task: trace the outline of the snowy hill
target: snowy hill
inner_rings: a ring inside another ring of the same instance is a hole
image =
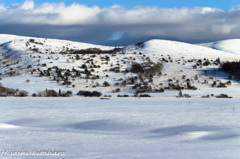
[[[192,44],[166,40],[153,40],[128,46],[124,48],[96,45],[78,42],[74,42],[63,40],[26,37],[2,34],[0,37],[1,46],[0,44],[0,70],[3,86],[10,88],[16,88],[22,90],[26,90],[30,95],[46,89],[63,90],[71,90],[75,96],[79,90],[98,91],[107,96],[116,96],[120,95],[130,96],[148,93],[152,93],[151,96],[162,97],[169,97],[178,96],[180,90],[184,90],[186,97],[192,96],[193,97],[209,96],[209,94],[218,94],[227,92],[231,92],[232,97],[239,97],[239,83],[234,80],[228,81],[228,73],[222,71],[219,67],[223,61],[235,61],[240,59],[240,54],[227,52]]]
[[[212,48],[217,50],[221,50],[227,52],[234,53],[232,54],[240,55],[240,39],[228,39],[230,40],[225,40],[214,42],[208,43],[198,44],[201,46]]]
[[[97,48],[104,50],[107,50],[115,48],[113,47],[104,46],[98,45],[89,44],[87,43],[75,42],[64,40],[53,39],[39,38],[31,37],[19,36],[3,34],[0,34],[0,44],[7,43],[5,42],[10,42],[10,45],[8,45],[9,49],[11,49],[21,51],[27,51],[31,48],[33,49],[35,48],[39,50],[39,52],[47,53],[56,52],[66,51],[68,47],[68,49],[73,49],[77,50],[78,49]]]
[[[165,40],[151,40],[142,44],[143,47],[139,50],[147,54],[155,54],[167,56],[168,55],[172,56],[174,58],[179,58],[183,57],[186,59],[203,59],[201,58],[216,59],[217,56],[218,57],[222,59],[220,60],[231,60],[240,59],[240,54],[235,54],[227,52],[215,50],[213,49],[200,46],[186,43],[173,41]],[[218,44],[219,48],[223,48],[226,46],[223,44]],[[228,46],[229,50],[231,47],[229,44]]]
[[[19,39],[29,39],[29,37],[20,36],[14,35],[4,34],[0,34],[0,44],[1,44],[11,41]]]

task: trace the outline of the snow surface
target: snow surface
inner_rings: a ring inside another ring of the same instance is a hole
[[[43,49],[39,51],[50,49],[51,52],[56,52],[63,49],[60,49],[64,47],[68,47],[71,49],[78,49],[95,48],[99,48],[105,50],[107,50],[115,48],[116,47],[98,45],[90,44],[86,43],[69,41],[65,40],[51,39],[43,38],[29,37],[12,35],[4,34],[0,34],[0,44],[6,43],[11,41],[11,42],[8,47],[13,50],[23,51],[27,51],[26,42],[30,40],[30,39],[34,39],[36,43],[44,43],[44,47],[43,47],[39,49]]]
[[[140,51],[145,53],[148,54],[154,54],[167,56],[168,55],[173,57],[174,58],[180,58],[184,57],[186,59],[200,59],[205,58],[212,59],[221,58],[221,60],[233,60],[240,59],[240,54],[235,54],[204,47],[192,44],[167,40],[159,40],[156,39],[145,42],[143,45],[143,48],[140,49]],[[224,43],[222,47],[225,47]],[[230,44],[229,48],[232,46]],[[221,44],[218,45],[221,46]]]
[[[239,99],[203,99],[153,98],[129,98],[125,99],[119,98],[112,98],[109,100],[101,100],[98,98],[1,98],[0,111],[0,143],[1,158],[6,159],[30,159],[34,158],[39,159],[45,158],[78,159],[91,159],[102,158],[107,159],[138,158],[147,159],[145,158],[157,159],[161,158],[170,159],[182,158],[187,159],[239,159],[240,136],[240,129],[239,125],[240,115]],[[6,150],[15,151],[30,151],[37,150],[66,151],[66,156],[7,156],[1,153]]]
[[[29,37],[20,36],[14,35],[4,34],[0,34],[0,44],[1,44],[11,41],[19,39],[29,39]]]
[[[207,43],[199,44],[199,45],[215,49],[220,50],[227,52],[233,53],[237,55],[240,55],[240,39],[230,39],[228,40],[224,40],[215,42]]]

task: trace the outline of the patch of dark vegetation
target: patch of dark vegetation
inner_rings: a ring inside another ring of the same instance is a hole
[[[117,95],[117,97],[129,97],[129,95]]]
[[[121,48],[115,48],[111,50],[102,50],[98,48],[87,48],[89,49],[74,50],[69,50],[69,53],[72,54],[113,54],[118,52],[122,50]]]
[[[7,88],[1,85],[3,84],[0,84],[0,85],[0,97],[14,96],[15,97],[24,97],[28,96],[28,92],[27,91],[10,88]]]
[[[148,94],[140,94],[139,97],[152,97]]]
[[[16,96],[19,97],[24,97],[28,96],[28,92],[23,90],[19,90],[21,91],[18,91]]]
[[[230,74],[231,77],[232,75],[239,80],[240,80],[240,70],[239,72],[240,68],[240,62],[226,62],[222,64],[221,67],[222,69]]]
[[[162,71],[163,67],[162,63],[156,63],[152,62],[149,58],[146,58],[147,62],[142,63],[132,62],[132,65],[130,70],[128,71],[134,73],[135,73],[138,75],[130,78],[129,78],[122,82],[122,86],[128,85],[132,85],[132,89],[138,94],[139,93],[151,92],[156,90],[156,92],[161,92],[165,90],[160,90],[154,89],[153,91],[152,87],[154,82],[154,78],[158,78],[162,75]]]
[[[233,98],[231,97],[226,94],[219,94],[221,95],[217,95],[216,98]]]
[[[209,93],[208,95],[202,96],[202,98],[210,98],[210,97]]]
[[[152,88],[149,84],[148,86],[148,82],[147,84],[146,82],[142,84],[141,83],[135,84],[132,88],[137,92],[134,92],[138,94],[139,93],[152,92]]]
[[[101,98],[99,99],[101,100],[110,100],[110,98],[103,97]]]
[[[231,81],[227,81],[226,83],[223,83],[220,81],[221,82],[217,81],[213,81],[213,83],[211,85],[212,87],[225,88],[228,86],[226,85],[231,85]]]
[[[144,73],[144,70],[142,65],[136,62],[135,62],[131,64],[133,65],[132,66],[131,71],[134,73]]]
[[[183,94],[181,90],[180,90],[178,95],[177,98],[190,98],[192,97],[188,94]]]
[[[5,72],[5,75],[10,77],[19,76],[20,74],[20,72],[12,70],[11,70],[7,72]]]
[[[134,73],[144,73],[146,76],[146,74],[150,76],[151,74],[152,76],[157,74],[160,75],[161,75],[161,72],[163,68],[163,65],[160,63],[154,63],[150,61],[148,62],[147,62],[140,64],[136,62],[134,62],[133,61],[132,66],[130,71]]]
[[[50,89],[51,90],[46,89],[45,91],[38,92],[38,94],[35,93],[31,95],[34,97],[38,97],[36,96],[41,97],[70,97],[72,96],[72,92],[70,91],[65,91],[67,92],[59,90],[58,92],[54,90]]]
[[[221,65],[221,61],[220,58],[217,58],[215,61],[211,60],[211,61],[205,58],[204,60],[200,59],[197,60],[195,65],[193,65],[193,69],[196,69],[199,68],[197,67],[202,68],[202,66],[216,65],[218,65],[216,66]]]
[[[96,91],[90,92],[92,91],[84,91],[80,90],[77,94],[78,95],[86,97],[99,97],[103,94],[100,92]]]

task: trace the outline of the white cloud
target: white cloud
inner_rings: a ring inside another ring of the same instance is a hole
[[[26,0],[21,6],[22,11],[23,10],[27,10],[34,9],[34,2],[30,0]]]
[[[91,32],[97,33],[97,36],[102,36],[103,41],[120,31],[125,34],[116,40],[121,40],[121,37],[126,37],[138,40],[144,39],[152,37],[157,38],[167,38],[178,39],[187,41],[196,40],[202,40],[230,38],[235,38],[240,35],[240,24],[239,20],[240,12],[240,6],[233,7],[230,11],[225,11],[215,8],[204,7],[186,8],[163,8],[143,6],[137,6],[133,8],[126,8],[122,6],[115,5],[110,7],[101,8],[97,6],[90,7],[76,3],[67,6],[63,3],[44,3],[40,5],[36,5],[32,0],[27,0],[22,4],[15,4],[6,7],[0,4],[0,30],[2,26],[10,25],[16,27],[19,25],[22,27],[36,26],[43,25],[42,31],[48,27],[53,26],[63,27],[73,35],[76,34],[87,37],[87,35],[82,35],[85,33],[91,34]],[[56,29],[56,38],[60,31]],[[101,37],[95,37],[95,39],[101,39]]]
[[[172,8],[166,9],[155,7],[151,7],[141,6],[129,9],[117,5],[110,7],[104,8],[100,8],[97,6],[89,7],[75,3],[69,6],[62,3],[44,3],[40,5],[36,6],[32,0],[28,0],[18,6],[11,6],[5,9],[5,15],[8,15],[10,20],[14,16],[19,17],[14,19],[14,23],[36,23],[36,24],[40,23],[60,25],[90,25],[88,24],[97,25],[133,25],[156,24],[175,24],[185,22],[203,14],[213,13],[220,11],[218,9],[210,8],[180,8],[182,9]],[[0,17],[5,17],[3,13]],[[25,17],[30,20],[25,21]],[[55,20],[52,19],[54,15]]]
[[[236,28],[236,25],[229,25],[225,24],[223,25],[217,25],[212,27],[212,32],[215,34],[227,34],[231,33],[234,28]]]

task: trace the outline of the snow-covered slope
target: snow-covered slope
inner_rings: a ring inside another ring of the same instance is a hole
[[[203,46],[215,49],[220,50],[227,52],[234,53],[232,54],[240,55],[240,39],[231,39],[227,40],[224,40],[215,42],[207,43],[200,44],[198,45]]]
[[[11,41],[19,39],[28,39],[29,37],[20,36],[14,35],[4,34],[0,34],[0,44],[1,44]]]
[[[84,43],[53,39],[48,39],[7,35],[0,35],[1,42],[6,42],[0,45],[0,71],[2,78],[1,82],[5,87],[25,90],[31,94],[37,93],[46,89],[65,90],[70,90],[76,95],[79,90],[85,90],[100,91],[105,95],[110,95],[115,96],[119,93],[125,93],[131,96],[140,92],[153,93],[152,96],[177,96],[180,89],[184,90],[184,92],[196,97],[209,96],[209,94],[214,94],[227,93],[233,97],[239,98],[239,83],[233,80],[229,82],[228,74],[219,69],[222,61],[235,61],[240,59],[240,54],[236,54],[222,51],[197,45],[173,41],[163,40],[151,40],[146,42],[128,46],[123,49],[115,49],[115,47],[96,45]],[[164,93],[158,93],[165,91]]]
[[[186,59],[201,59],[205,58],[210,59],[215,59],[219,57],[222,60],[231,60],[240,59],[240,54],[236,54],[217,50],[200,46],[197,45],[180,42],[165,40],[151,40],[141,44],[144,46],[139,50],[147,54],[153,54],[166,56],[169,55],[174,58],[180,58],[184,57]],[[228,46],[229,50],[231,48],[229,44]]]
[[[56,52],[66,51],[67,47],[69,49],[81,49],[94,48],[98,48],[103,50],[107,50],[115,48],[114,47],[98,45],[91,44],[79,42],[74,42],[65,40],[51,39],[41,38],[29,37],[10,35],[4,34],[0,34],[0,44],[6,43],[7,42],[11,42],[8,46],[9,49],[21,51],[28,51],[31,46],[31,50],[32,49],[36,48],[41,52],[47,53]],[[31,40],[30,42],[28,41]],[[31,45],[32,43],[32,47]]]

